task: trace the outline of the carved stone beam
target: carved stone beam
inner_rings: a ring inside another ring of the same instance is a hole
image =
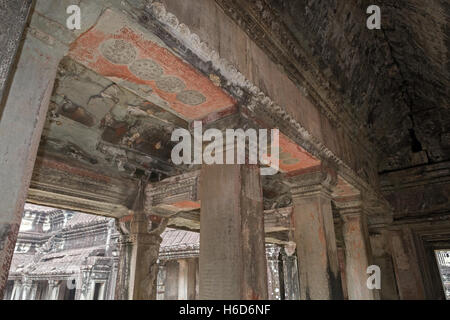
[[[39,156],[36,161],[28,194],[27,201],[32,203],[71,210],[118,218],[127,215],[133,203],[133,197],[136,193],[136,182],[132,180],[115,178],[92,170],[88,168],[84,168],[78,164],[72,164],[48,157]]]

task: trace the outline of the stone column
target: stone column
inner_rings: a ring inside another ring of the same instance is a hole
[[[36,281],[34,281],[31,287],[31,292],[29,300],[36,300],[36,296],[38,287],[38,282]]]
[[[195,277],[196,281],[195,286],[195,300],[198,300],[200,296],[199,293],[199,278],[200,280],[199,271],[199,258],[196,258],[195,261],[196,266],[195,271]]]
[[[398,300],[399,298],[395,275],[389,240],[389,230],[387,229],[387,225],[380,225],[374,228],[371,228],[370,239],[373,257],[373,264],[378,265],[381,271],[381,280],[380,299],[385,300]]]
[[[190,300],[195,300],[197,296],[196,290],[198,281],[197,278],[197,274],[198,266],[197,259],[192,258],[187,260],[188,267],[188,271],[187,276],[188,276],[187,285],[187,299]]]
[[[91,296],[91,276],[92,266],[86,265],[84,265],[80,267],[79,283],[77,286],[78,299],[81,300],[89,300]]]
[[[345,253],[345,248],[341,246],[338,245],[338,256],[339,266],[341,274],[341,281],[343,293],[343,298],[344,300],[348,300],[347,280],[346,275]]]
[[[161,234],[164,230],[167,224],[167,219],[162,219],[158,222],[154,221],[149,228],[149,220],[144,211],[145,191],[146,183],[141,181],[139,187],[138,194],[133,208],[134,214],[132,215],[128,230],[124,231],[128,227],[125,220],[121,227],[122,234],[129,234],[124,250],[125,252],[124,257],[120,257],[121,261],[119,265],[119,278],[116,298],[119,300],[156,300],[157,288],[158,260],[160,245],[162,241]]]
[[[419,267],[416,250],[412,236],[411,231],[408,227],[405,227],[396,229],[392,228],[389,233],[389,238],[397,283],[400,300],[421,300],[425,299],[425,291],[422,276]]]
[[[11,298],[11,300],[21,300],[22,294],[22,281],[18,280],[17,279],[14,283],[14,286]]]
[[[195,300],[196,294],[195,290],[196,284],[196,274],[197,264],[195,259],[178,259],[178,300]]]
[[[63,53],[57,49],[46,45],[29,34],[27,34],[14,76],[2,112],[0,109],[0,177],[0,232],[0,300],[2,297],[6,282],[26,198],[42,131],[45,121],[58,64]],[[2,1],[2,3],[12,3],[16,1]]]
[[[160,246],[162,239],[160,235],[165,227],[151,232],[148,231],[148,217],[144,214],[134,215],[131,227],[131,239],[133,243],[133,247],[131,256],[130,281],[130,299],[135,300],[156,300],[157,284],[157,276],[159,268],[157,263],[158,259]]]
[[[283,271],[279,269],[279,263],[280,247],[276,245],[272,244],[267,246],[266,251],[267,262],[268,276],[268,290],[269,300],[281,300],[280,283],[280,274]]]
[[[177,261],[175,260],[170,260],[166,262],[166,274],[165,285],[164,300],[177,300],[178,298],[178,287],[179,283],[178,279],[179,275],[179,266]]]
[[[48,299],[46,300],[58,300],[60,285],[60,281],[54,280],[49,280],[48,285]]]
[[[331,189],[336,183],[336,174],[328,168],[320,167],[315,171],[311,171],[291,178],[287,181],[290,185],[294,209],[293,214],[294,228],[295,226],[294,236],[297,246],[300,292],[300,300],[316,300],[339,299],[343,298],[338,259],[331,203]]]
[[[364,225],[366,221],[363,213],[361,201],[359,196],[352,196],[345,198],[343,197],[335,199],[335,204],[342,220],[342,231],[344,240],[345,252],[345,271],[347,292],[349,300],[374,300],[374,291],[367,287],[367,280],[368,278],[367,269],[371,260],[370,255],[370,250],[368,241],[367,229]]]
[[[33,281],[29,279],[25,279],[23,282],[22,291],[22,295],[21,300],[30,300],[31,296],[31,293]]]
[[[184,259],[179,259],[178,262],[178,272],[179,270],[178,279],[178,300],[187,300],[188,282],[188,265],[186,260]]]
[[[166,279],[166,270],[165,261],[163,261],[159,260],[159,268],[157,280],[157,300],[164,300],[165,287]]]
[[[251,165],[203,165],[200,180],[201,217],[199,272],[200,280],[200,300],[214,299],[223,300],[247,300],[268,299],[267,284],[267,269],[265,253],[265,243],[262,190],[259,167]]]
[[[284,286],[284,300],[300,300],[299,285],[299,279],[297,258],[295,254],[290,255],[286,254],[285,250],[281,250],[282,258]]]
[[[124,228],[120,228],[121,232],[119,239],[119,255],[118,268],[116,280],[115,293],[115,300],[128,300],[129,294],[129,281],[131,262],[130,264],[133,245],[129,235],[129,230]]]
[[[114,300],[115,298],[115,286],[117,282],[118,267],[118,263],[117,261],[114,257],[113,262],[110,271],[107,284],[108,284],[106,297],[105,300]]]

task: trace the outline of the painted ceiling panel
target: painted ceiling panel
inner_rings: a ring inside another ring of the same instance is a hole
[[[279,168],[281,172],[286,173],[291,173],[320,165],[320,161],[309,153],[304,149],[295,143],[286,136],[280,132],[279,137]]]
[[[207,77],[199,73],[195,69],[173,53],[160,39],[146,32],[140,31],[139,26],[133,25],[123,17],[107,9],[96,25],[77,39],[71,47],[69,54],[71,58],[107,78],[133,91],[142,97],[156,104],[181,116],[186,120],[202,119],[211,114],[235,108],[235,101],[216,85]]]

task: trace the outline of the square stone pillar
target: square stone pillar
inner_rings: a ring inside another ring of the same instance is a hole
[[[166,274],[165,285],[164,300],[178,300],[178,290],[179,280],[178,282],[179,274],[179,265],[177,261],[175,260],[170,260],[166,262]]]
[[[129,296],[129,283],[130,271],[131,263],[130,263],[133,244],[130,239],[128,229],[126,234],[120,227],[121,233],[119,239],[119,253],[118,268],[114,296],[114,300],[128,300]]]
[[[316,300],[343,299],[334,226],[331,202],[331,189],[336,183],[336,174],[330,169],[322,168],[289,178],[287,182],[291,188],[293,207],[294,236],[297,247],[300,291],[300,300]]]
[[[405,226],[403,227],[391,228],[389,234],[389,238],[397,283],[400,300],[423,300],[426,298],[422,275],[419,267],[419,263],[412,233],[409,227]]]
[[[178,262],[178,269],[179,273],[178,278],[178,300],[187,300],[188,298],[188,264],[186,259],[179,259]]]
[[[36,300],[36,295],[38,287],[38,283],[37,281],[33,281],[31,288],[31,291],[29,300]]]
[[[268,290],[269,300],[282,300],[281,294],[281,290],[284,285],[280,283],[280,280],[283,279],[282,276],[283,270],[280,270],[280,252],[281,248],[278,245],[272,244],[266,246],[266,254],[268,274]]]
[[[194,258],[193,260],[192,258],[187,260],[188,268],[187,274],[188,278],[187,285],[187,299],[190,300],[194,300],[198,297],[197,296],[196,290],[198,281],[197,276],[198,264],[198,260]]]
[[[63,54],[60,50],[50,47],[28,34],[26,38],[10,88],[3,107],[0,111],[0,258],[0,299],[2,298],[19,229],[36,156],[52,92],[58,64]]]
[[[267,270],[265,251],[265,242],[262,189],[259,166],[254,165],[203,165],[200,178],[201,216],[199,273],[200,281],[200,299],[237,300],[247,300],[268,299]]]
[[[375,300],[375,292],[367,287],[367,280],[369,276],[367,273],[367,269],[371,260],[370,256],[371,252],[368,241],[367,227],[365,226],[366,222],[362,208],[361,200],[359,196],[344,197],[336,198],[334,202],[342,220],[342,231],[344,240],[345,252],[345,271],[347,291],[349,300]]]
[[[158,261],[160,245],[162,241],[161,234],[164,230],[167,224],[167,219],[160,219],[160,222],[154,221],[149,227],[149,219],[144,212],[145,191],[146,183],[142,180],[139,185],[138,193],[133,208],[135,214],[122,218],[119,222],[119,229],[122,235],[121,244],[121,254],[119,262],[118,281],[116,287],[116,300],[156,300],[157,292],[157,277],[159,269]]]
[[[131,226],[131,240],[133,245],[130,262],[132,267],[130,269],[130,298],[133,300],[156,300],[157,279],[157,275],[159,268],[157,263],[158,259],[160,246],[162,239],[159,233],[148,233],[148,217],[144,214],[135,214]]]
[[[128,234],[122,234],[120,242],[120,250],[119,265],[115,296],[116,300],[156,300],[157,288],[158,260],[160,245],[162,241],[159,231],[153,233],[148,230],[148,219],[146,215],[141,213],[133,215]]]
[[[373,260],[373,264],[378,265],[381,270],[381,280],[380,299],[383,300],[398,300],[399,298],[391,251],[389,230],[387,229],[387,225],[381,226],[379,225],[375,228],[370,228],[370,242],[372,250]]]
[[[297,257],[295,254],[287,255],[284,249],[282,251],[281,249],[283,266],[282,270],[284,285],[284,300],[299,300],[299,281],[298,268]]]
[[[178,262],[178,300],[195,300],[196,296],[196,276],[197,264],[196,259],[180,259],[176,262]]]

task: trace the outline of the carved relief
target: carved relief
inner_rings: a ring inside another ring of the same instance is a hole
[[[6,81],[18,47],[20,38],[24,28],[32,1],[30,0],[16,0],[14,1],[0,0],[0,80],[0,99],[2,98],[4,86]]]
[[[199,200],[197,192],[198,188],[199,171],[196,172],[188,173],[184,175],[164,180],[162,182],[153,184],[148,186],[146,191],[147,195],[146,203],[146,207],[150,207],[165,203],[173,203],[179,201],[184,201],[188,200],[195,201]]]
[[[341,159],[318,139],[312,135],[289,113],[281,106],[277,104],[258,87],[244,76],[231,62],[223,58],[196,34],[191,31],[187,25],[179,22],[176,16],[168,12],[164,4],[155,1],[147,6],[148,12],[156,19],[163,24],[165,28],[195,54],[207,61],[224,76],[235,95],[242,98],[245,92],[250,93],[250,98],[244,107],[254,115],[257,115],[270,123],[277,125],[283,124],[283,130],[289,137],[313,155],[321,159],[327,159],[338,165],[340,173],[363,189],[371,189],[367,182],[362,179]],[[264,11],[266,17],[260,19],[263,24],[269,23],[268,29],[275,34],[290,48],[287,52],[292,52],[293,56],[298,57],[297,62],[301,64],[302,53],[292,40],[289,34],[282,29],[282,24],[276,22],[272,10],[265,10],[266,6],[264,2],[258,1],[259,9],[255,10],[253,2],[250,6],[256,11],[259,18]],[[337,107],[334,98],[323,99],[311,86],[306,88],[307,83],[305,82],[302,90],[313,100],[317,99],[316,104],[322,107],[324,112],[332,121],[336,121],[336,117],[344,117],[344,115],[332,109]],[[277,37],[272,37],[265,39],[261,29],[251,27],[254,18],[246,20],[240,18],[246,14],[246,10],[242,10],[233,17],[242,23],[244,29],[254,32],[251,38],[265,49],[270,40]],[[232,10],[233,6],[228,0],[217,0],[217,2],[229,15],[233,16]],[[369,144],[358,144],[367,154],[371,154],[373,149]],[[285,62],[280,57],[285,57],[285,53],[275,52],[275,61]],[[349,124],[354,122],[341,119],[337,122],[345,123],[347,129],[356,126]],[[346,132],[359,140],[354,131],[361,135],[360,130]],[[290,68],[290,74],[294,71],[299,74],[291,63]],[[305,69],[300,70],[305,70],[309,66],[304,65]],[[237,5],[241,3],[233,2]],[[320,75],[315,75],[316,79]]]

